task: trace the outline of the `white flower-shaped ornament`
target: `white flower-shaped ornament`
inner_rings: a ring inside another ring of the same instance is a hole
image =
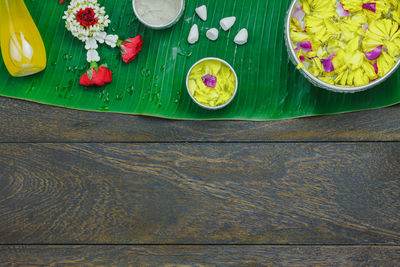
[[[84,46],[87,51],[86,60],[90,63],[90,67],[86,73],[80,78],[80,84],[86,86],[102,86],[112,81],[112,72],[104,65],[99,66],[100,57],[97,51],[99,44],[106,44],[113,48],[117,47],[120,49],[122,58],[124,62],[128,63],[132,61],[140,51],[143,43],[143,41],[140,35],[134,38],[123,41],[119,40],[118,35],[108,35],[105,30],[111,22],[109,18],[105,13],[105,8],[100,6],[96,0],[71,0],[67,12],[66,10],[63,17],[67,29],[72,33],[72,35],[84,43]]]
[[[66,27],[72,34],[74,36],[83,42],[85,42],[85,49],[88,50],[87,57],[88,63],[101,61],[99,55],[95,50],[99,47],[97,43],[101,44],[105,43],[114,49],[118,41],[118,35],[107,35],[105,30],[111,22],[108,15],[105,14],[105,8],[100,6],[97,0],[72,0],[67,11],[65,11],[63,18],[66,22]]]

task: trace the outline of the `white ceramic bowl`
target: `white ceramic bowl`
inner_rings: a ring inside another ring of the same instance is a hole
[[[181,0],[181,5],[179,10],[175,17],[169,22],[165,24],[159,25],[154,25],[147,22],[140,16],[136,8],[136,0],[132,0],[132,4],[134,13],[135,15],[141,23],[148,27],[152,29],[159,30],[161,30],[169,28],[173,26],[179,21],[183,14],[185,9],[185,0]]]
[[[218,110],[223,108],[229,105],[235,97],[237,93],[238,89],[238,78],[236,73],[232,66],[230,64],[223,60],[218,58],[208,57],[210,58],[205,58],[200,60],[193,65],[188,72],[186,79],[186,83],[187,91],[193,101],[201,107],[210,110]],[[194,96],[191,93],[189,87],[189,80],[190,74],[195,66],[196,66],[202,62],[207,61],[209,60],[213,60],[218,61],[230,68],[234,75],[236,82],[235,86],[235,90],[232,96],[227,102],[222,105],[214,107],[211,107],[203,104],[196,100]]]
[[[321,88],[336,92],[345,93],[354,93],[367,90],[376,86],[382,83],[386,80],[397,70],[400,65],[400,59],[393,68],[384,76],[366,85],[357,87],[344,87],[332,85],[324,82],[319,79],[311,74],[307,69],[300,69],[299,71],[314,85]],[[293,1],[288,11],[285,24],[285,40],[289,55],[292,62],[297,66],[300,62],[294,51],[293,45],[291,41],[290,32],[290,22],[294,11],[299,0],[293,0]]]

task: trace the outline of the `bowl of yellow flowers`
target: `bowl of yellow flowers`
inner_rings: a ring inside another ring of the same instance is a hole
[[[400,65],[400,1],[396,0],[294,0],[289,8],[285,28],[285,37],[290,59],[310,82],[318,87],[337,92],[352,93],[367,90],[381,83],[390,77]]]

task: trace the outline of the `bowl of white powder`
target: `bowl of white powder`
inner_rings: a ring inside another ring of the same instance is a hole
[[[141,23],[150,28],[159,30],[169,28],[176,24],[182,16],[184,12],[185,6],[185,0],[132,0],[133,5],[133,9],[136,16]]]

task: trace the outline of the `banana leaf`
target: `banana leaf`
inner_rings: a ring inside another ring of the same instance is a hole
[[[141,34],[144,40],[143,51],[131,64],[123,64],[118,50],[103,46],[99,50],[103,63],[107,63],[114,73],[113,82],[109,85],[99,88],[86,88],[79,85],[79,77],[87,70],[86,55],[83,44],[66,31],[62,17],[67,5],[58,5],[58,0],[27,0],[26,3],[42,35],[48,55],[48,66],[44,72],[30,77],[20,78],[11,78],[0,58],[0,95],[63,107],[92,111],[137,114],[176,119],[224,119],[247,120],[270,120],[326,114],[331,114],[384,107],[400,102],[399,73],[394,74],[388,81],[381,85],[365,92],[350,94],[335,93],[314,87],[303,77],[289,61],[284,41],[284,22],[287,10],[290,4],[290,0],[187,0],[184,17],[171,29],[159,31],[149,29],[139,23],[132,10],[131,0],[100,0],[112,20],[107,33],[117,33],[122,38],[129,38]],[[239,81],[239,88],[237,96],[231,104],[222,110],[210,111],[197,106],[190,98],[186,90],[185,81],[187,72],[194,63],[205,57],[217,57],[225,60],[231,64],[237,72]],[[214,27],[219,28],[219,19],[228,16],[237,16],[237,21],[233,28],[227,32],[221,30],[219,39],[215,42],[210,41],[204,36],[207,30]],[[189,30],[194,23],[198,24],[200,31],[200,41],[191,47],[186,41]],[[248,45],[236,46],[233,41],[236,34],[241,28],[247,28],[250,35]],[[195,15],[194,9],[203,4],[207,4],[209,17],[205,23]]]

